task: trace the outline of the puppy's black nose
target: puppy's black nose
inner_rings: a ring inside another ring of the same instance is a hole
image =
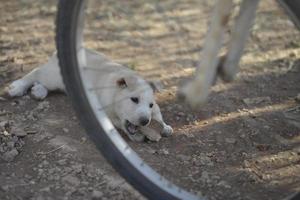
[[[149,119],[145,117],[144,117],[140,118],[139,122],[140,120],[140,125],[144,126],[148,124],[149,123]]]

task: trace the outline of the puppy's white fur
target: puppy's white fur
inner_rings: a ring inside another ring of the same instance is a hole
[[[110,60],[103,55],[86,49],[87,65],[84,75],[92,84],[102,106],[114,125],[122,130],[128,135],[131,140],[138,141],[144,140],[144,135],[139,131],[133,133],[129,130],[127,125],[130,124],[135,127],[138,126],[147,126],[150,122],[152,118],[162,124],[164,128],[160,135],[167,136],[171,135],[173,131],[171,127],[164,122],[158,105],[155,102],[153,89],[148,82],[143,79],[132,70]],[[8,94],[12,97],[24,95],[31,86],[31,94],[38,99],[44,99],[47,95],[49,91],[58,90],[65,91],[65,87],[63,83],[58,64],[58,60],[56,54],[54,54],[47,63],[35,69],[20,79],[13,82],[8,88]],[[131,98],[137,98],[139,102],[134,102]],[[144,120],[143,124],[140,123]]]

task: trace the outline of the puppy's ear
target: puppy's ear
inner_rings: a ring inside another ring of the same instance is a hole
[[[164,89],[163,88],[162,84],[158,81],[148,81],[149,86],[150,85],[154,92],[160,92]]]
[[[126,88],[127,86],[127,82],[126,84],[125,78],[121,78],[116,81],[118,87],[121,88]]]
[[[123,88],[127,88],[127,87],[131,89],[134,88],[137,83],[137,78],[134,76],[129,76],[131,75],[123,77],[122,77],[117,80],[116,82],[118,86],[119,87],[123,89]]]

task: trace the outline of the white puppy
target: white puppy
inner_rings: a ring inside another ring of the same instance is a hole
[[[103,55],[86,49],[87,65],[84,75],[94,86],[93,90],[96,92],[102,106],[114,125],[118,128],[123,130],[129,137],[132,141],[143,141],[145,136],[142,132],[140,127],[149,125],[152,118],[163,125],[162,136],[167,136],[171,135],[173,131],[171,127],[164,122],[159,108],[154,98],[154,84],[147,82],[130,69],[110,60]],[[35,69],[20,79],[13,82],[8,88],[8,94],[12,97],[24,95],[31,86],[31,94],[38,99],[43,99],[47,96],[48,91],[59,90],[64,91],[65,89],[59,69],[57,56],[54,54],[47,63]]]

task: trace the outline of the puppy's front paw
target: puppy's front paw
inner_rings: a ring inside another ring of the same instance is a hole
[[[6,89],[9,96],[12,97],[20,96],[24,95],[24,94],[28,88],[27,89],[27,85],[26,82],[21,79],[14,81],[13,83],[9,85],[7,89]]]
[[[35,83],[33,87],[31,89],[31,93],[34,98],[38,100],[42,100],[43,99],[47,96],[48,92],[48,91],[43,85],[39,83]]]
[[[161,136],[166,137],[168,137],[172,135],[173,134],[173,130],[171,126],[167,125],[164,125],[163,130],[161,132]]]

